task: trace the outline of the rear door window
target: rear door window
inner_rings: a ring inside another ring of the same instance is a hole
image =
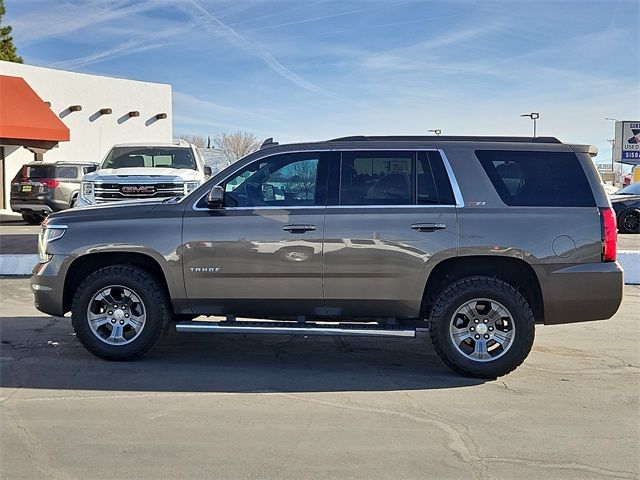
[[[421,205],[455,205],[454,196],[450,181],[446,172],[440,153],[435,151],[427,151],[425,152],[418,152],[416,172],[417,186],[417,203]]]
[[[551,152],[492,150],[476,150],[476,155],[501,199],[506,205],[515,206],[595,207],[595,200],[586,176],[580,162],[573,152]]]
[[[390,151],[366,151],[364,152],[346,152],[342,153],[340,191],[340,205],[406,205],[414,203],[413,172],[414,152]]]
[[[344,206],[375,205],[455,205],[453,190],[440,153],[435,151],[348,151],[341,154],[340,171],[339,204]]]

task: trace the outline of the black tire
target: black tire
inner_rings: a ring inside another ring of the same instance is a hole
[[[22,217],[24,221],[31,225],[37,225],[39,224],[43,221],[45,217],[43,215],[32,213],[24,213],[23,212]]]
[[[524,297],[511,285],[496,278],[484,276],[474,276],[461,279],[446,287],[438,297],[431,311],[430,322],[430,334],[435,350],[443,362],[452,369],[464,375],[479,378],[495,378],[511,372],[525,360],[532,348],[535,332],[535,323],[532,311]],[[455,345],[450,334],[450,325],[457,310],[467,302],[479,298],[492,300],[501,304],[511,316],[515,327],[512,341],[509,348],[504,353],[493,360],[485,361],[474,360],[461,353]]]
[[[618,217],[618,228],[621,233],[640,233],[640,209],[634,208],[628,208],[620,213]]]
[[[72,325],[80,342],[94,355],[105,360],[124,361],[138,358],[151,348],[166,331],[172,317],[172,310],[163,287],[155,277],[145,270],[129,265],[115,265],[100,269],[88,276],[80,285],[76,291],[72,303]],[[92,297],[100,290],[112,285],[119,285],[131,289],[143,302],[146,313],[146,318],[144,326],[138,336],[129,343],[118,345],[111,345],[103,341],[94,333],[89,325],[87,310]]]
[[[68,208],[72,208],[76,207],[77,203],[78,196],[76,193],[72,198],[70,203],[70,207]]]

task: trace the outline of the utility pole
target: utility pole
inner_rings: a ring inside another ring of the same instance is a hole
[[[614,135],[614,139],[609,139],[608,142],[610,142],[612,149],[611,158],[611,162],[613,181],[614,186],[616,183],[616,174],[614,170],[614,164],[615,142],[615,137]],[[610,117],[605,117],[605,120],[609,121],[613,121],[615,126],[615,122],[619,122],[620,121],[616,118]],[[620,176],[622,177],[622,172],[620,172]]]
[[[533,121],[533,137],[535,138],[537,135],[537,121],[540,117],[540,113],[538,112],[532,112],[528,114],[523,114],[519,116],[522,117],[528,117],[532,119]]]

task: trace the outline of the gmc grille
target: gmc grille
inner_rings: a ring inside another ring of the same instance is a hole
[[[102,183],[95,185],[95,197],[96,203],[102,203],[116,201],[135,199],[154,198],[180,197],[184,195],[184,185],[179,183]]]

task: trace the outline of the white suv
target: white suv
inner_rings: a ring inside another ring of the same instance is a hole
[[[178,140],[172,143],[122,144],[114,145],[104,159],[98,170],[83,177],[78,206],[84,206],[125,200],[152,199],[171,197],[181,197],[193,191],[211,175],[211,168],[205,165],[203,157],[197,147],[182,140]]]

